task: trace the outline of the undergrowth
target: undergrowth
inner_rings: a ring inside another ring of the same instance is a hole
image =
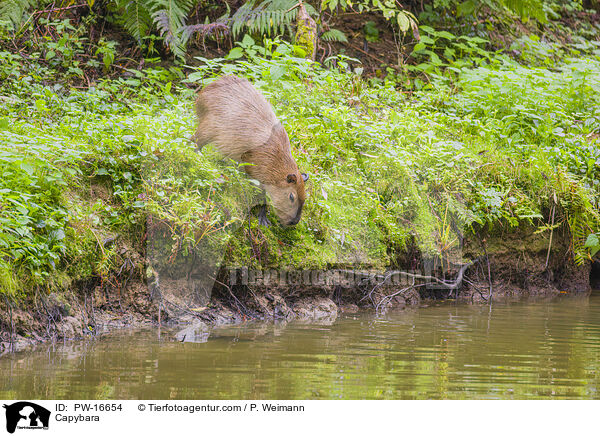
[[[146,269],[142,256],[160,242],[154,258],[165,265],[211,248],[216,263],[269,267],[322,268],[340,264],[382,269],[397,264],[414,244],[424,256],[452,258],[461,238],[482,228],[508,229],[527,224],[546,232],[562,224],[572,232],[574,260],[581,263],[598,251],[600,179],[600,59],[590,46],[584,58],[565,53],[555,66],[515,60],[501,54],[487,54],[478,62],[459,63],[454,53],[448,68],[430,71],[420,90],[401,90],[392,76],[384,80],[363,78],[358,64],[344,55],[329,59],[329,69],[298,56],[298,48],[276,39],[259,44],[246,36],[227,59],[198,59],[200,65],[183,70],[155,68],[127,71],[121,78],[101,81],[80,90],[56,81],[56,71],[25,60],[18,53],[0,52],[0,255],[0,294],[22,297],[36,289],[66,288],[75,281],[97,276],[109,282],[119,280],[113,272],[125,268]],[[225,73],[248,77],[269,98],[289,134],[294,155],[300,167],[311,176],[302,220],[295,228],[259,227],[253,209],[257,187],[240,173],[235,163],[223,161],[210,146],[198,154],[189,138],[194,130],[193,89]]]

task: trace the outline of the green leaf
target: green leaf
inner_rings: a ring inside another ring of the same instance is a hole
[[[413,49],[413,52],[419,52],[425,49],[426,47],[426,45],[424,43],[420,42],[416,44]]]
[[[397,20],[400,30],[404,33],[406,33],[410,28],[410,21],[408,17],[403,12],[399,12],[397,16]]]
[[[254,39],[250,36],[246,34],[243,39],[242,41],[242,45],[245,46],[254,46],[255,44],[255,43]]]
[[[199,81],[203,79],[205,75],[205,73],[201,72],[195,72],[188,75],[186,82],[195,82]]]
[[[599,238],[597,234],[590,234],[587,238],[585,243],[584,246],[588,248],[596,247],[600,246],[600,242]]]
[[[63,229],[58,229],[53,231],[49,233],[49,235],[51,239],[59,241],[64,239],[65,237],[65,233]]]
[[[39,99],[38,98],[35,102],[35,106],[38,112],[43,112],[47,111],[46,103],[45,100]]]
[[[299,46],[293,46],[293,51],[295,56],[302,58],[306,58],[307,52],[305,49]]]
[[[450,40],[452,40],[456,38],[456,36],[449,32],[445,31],[439,31],[441,32],[437,32],[436,36]]]
[[[284,75],[286,71],[286,68],[282,65],[273,65],[269,70],[272,81],[276,81]]]
[[[459,16],[463,16],[472,14],[474,12],[477,5],[475,0],[467,0],[457,6],[457,15]]]
[[[232,49],[226,57],[226,59],[237,59],[242,57],[243,55],[243,49],[240,47],[236,47]],[[197,73],[192,73],[195,74],[199,74]]]

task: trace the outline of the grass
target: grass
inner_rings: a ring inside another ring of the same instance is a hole
[[[295,56],[295,47],[283,42],[267,42],[265,49],[244,38],[241,58],[201,60],[201,67],[187,68],[184,82],[180,71],[157,68],[129,72],[127,77],[98,83],[84,90],[58,84],[56,71],[7,52],[0,52],[0,226],[0,293],[20,298],[38,289],[67,288],[77,281],[96,277],[116,285],[116,271],[128,264],[144,272],[143,254],[148,254],[157,265],[174,265],[183,258],[210,253],[216,263],[270,267],[321,268],[337,265],[383,268],[401,263],[409,246],[417,246],[424,257],[449,257],[458,244],[457,228],[468,235],[484,227],[494,229],[533,225],[549,233],[551,208],[557,207],[555,225],[565,225],[572,231],[575,262],[588,260],[595,247],[585,242],[600,231],[599,203],[600,191],[600,58],[591,52],[577,58],[564,57],[553,66],[520,63],[498,53],[476,67],[469,64],[438,77],[418,91],[403,91],[391,80],[364,79],[350,68],[353,61],[340,55],[328,70]],[[301,223],[296,228],[260,227],[250,211],[257,190],[253,183],[242,176],[233,162],[225,162],[209,146],[198,154],[189,139],[195,127],[192,89],[222,74],[237,74],[250,78],[270,100],[289,133],[298,166],[310,174],[309,195]]]

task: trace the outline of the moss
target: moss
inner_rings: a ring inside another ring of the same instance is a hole
[[[306,58],[314,60],[316,55],[317,39],[318,39],[316,25],[315,21],[304,11],[305,13],[299,12],[295,37],[295,45],[303,48],[306,52]],[[299,6],[304,9],[303,5]]]

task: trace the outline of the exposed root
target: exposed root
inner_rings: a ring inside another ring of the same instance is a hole
[[[377,310],[382,306],[382,302],[386,299],[386,304],[390,302],[392,298],[413,289],[429,285],[433,281],[437,289],[450,291],[449,296],[455,291],[458,295],[458,290],[463,282],[465,271],[470,267],[480,261],[482,257],[478,257],[472,261],[461,266],[454,281],[446,281],[434,276],[429,275],[415,274],[402,271],[395,271],[391,272],[386,275],[377,275],[363,279],[374,279],[380,282],[358,301],[361,302],[368,298]],[[388,283],[397,276],[413,279],[411,285],[398,291],[393,294],[385,296],[377,305],[373,299],[373,295],[377,289]],[[424,280],[426,283],[415,284],[415,280]]]

